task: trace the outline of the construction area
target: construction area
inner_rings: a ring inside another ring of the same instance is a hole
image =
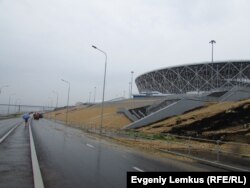
[[[129,99],[123,99],[103,102],[103,114],[101,102],[92,104],[88,103],[78,106],[66,107],[62,109],[56,109],[46,114],[47,118],[65,123],[69,126],[75,127],[90,133],[99,134],[106,136],[130,147],[137,147],[149,150],[155,150],[191,158],[197,160],[205,160],[214,163],[218,165],[222,163],[230,166],[232,164],[238,166],[234,170],[247,166],[250,170],[250,92],[249,81],[250,61],[225,61],[224,62],[193,64],[166,68],[153,71],[138,76],[135,81],[140,93]]]
[[[131,130],[147,134],[154,134],[169,133],[183,136],[187,136],[217,140],[218,139],[225,141],[234,141],[246,143],[250,143],[250,99],[245,99],[238,101],[221,101],[219,102],[211,99],[211,93],[210,96],[210,100],[201,100],[201,97],[183,98],[183,96],[172,96],[160,98],[127,99],[109,102],[104,103],[103,120],[102,129],[106,129],[110,131]],[[83,128],[94,128],[98,130],[100,128],[101,118],[101,104],[87,104],[80,106],[72,107],[68,109],[68,125]],[[67,109],[56,110],[51,112],[46,115],[47,118],[54,119],[58,121],[65,122]]]

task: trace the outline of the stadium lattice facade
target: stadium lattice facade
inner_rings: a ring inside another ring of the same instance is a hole
[[[240,61],[223,61],[211,63],[205,63],[185,65],[166,68],[153,71],[143,74],[137,77],[135,81],[137,86],[140,93],[145,92],[154,92],[156,91],[165,94],[182,94],[192,92],[199,92],[222,91],[229,90],[236,86],[242,86],[240,87],[250,86],[250,61],[244,60]]]

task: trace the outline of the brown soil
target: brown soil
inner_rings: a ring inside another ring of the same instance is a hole
[[[120,108],[128,108],[126,109],[140,107],[142,106],[151,104],[155,102],[157,100],[146,100],[140,99],[142,100],[126,100],[118,102],[110,103],[111,104],[108,103],[104,105],[103,119],[103,128],[108,129],[116,130],[120,129],[131,122],[127,117],[122,114],[116,112]],[[68,118],[69,123],[74,126],[87,127],[98,127],[100,126],[101,116],[101,105],[97,105],[78,107],[74,107],[69,109]],[[45,115],[47,118],[54,119],[65,122],[66,118],[66,111],[67,110],[63,109],[62,110],[58,110]]]
[[[173,138],[172,140],[159,138],[162,134],[169,133],[188,136],[196,136],[204,138],[221,139],[219,140],[237,142],[250,143],[250,99],[238,102],[208,103],[205,107],[197,109],[176,117],[169,118],[165,120],[137,130],[140,134],[151,135],[153,139],[140,139],[132,136],[124,137],[115,135],[111,140],[115,141],[115,142],[132,148],[136,148],[142,151],[161,157],[176,158],[176,156],[164,153],[163,150],[178,152],[204,158],[210,157],[210,160],[216,160],[216,151],[218,148],[218,144],[214,143]],[[69,109],[69,120],[70,126],[74,126],[78,128],[99,128],[100,122],[100,106],[96,105],[95,106],[83,107],[79,108],[75,107]],[[104,105],[104,115],[103,128],[111,130],[117,133],[121,128],[130,123],[130,121],[122,114],[117,113],[118,108],[131,106],[131,102],[125,103]],[[233,162],[242,160],[228,158],[227,153],[231,156],[236,152],[238,157],[245,157],[249,158],[250,149],[249,145],[233,144],[230,143],[226,144],[224,143],[219,145],[220,148],[226,155],[221,155],[224,161],[232,160]],[[53,112],[46,115],[49,118],[65,121],[66,109]],[[177,158],[184,160],[183,156]],[[245,161],[240,165],[245,165]]]
[[[169,133],[181,135],[214,139],[220,139],[226,141],[233,141],[250,143],[250,99],[242,101],[235,102],[209,103],[204,107],[191,111],[179,116],[172,117],[162,121],[137,130],[140,132],[152,134]],[[127,101],[105,105],[104,104],[103,129],[118,130],[132,122],[122,114],[117,113],[118,108],[124,107],[128,108],[146,105],[153,102],[151,101]],[[100,105],[93,105],[95,106],[83,107],[78,107],[70,108],[68,116],[69,122],[72,126],[80,127],[84,128],[89,127],[99,128],[100,124]],[[65,109],[46,114],[48,118],[56,119],[61,121],[65,121]]]
[[[170,118],[143,128],[138,130],[145,133],[151,133],[155,134],[164,133],[169,133],[188,136],[205,138],[214,139],[218,139],[230,141],[234,141],[250,143],[250,99],[242,101],[236,102],[226,102],[213,104],[211,103],[204,107],[187,113],[179,116]]]

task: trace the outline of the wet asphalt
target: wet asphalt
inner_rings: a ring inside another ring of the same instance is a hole
[[[36,150],[44,182],[45,188],[58,188],[85,187],[89,188],[114,187],[126,187],[126,173],[129,171],[216,171],[222,171],[206,165],[183,162],[171,159],[158,160],[145,155],[132,149],[117,145],[98,138],[93,137],[85,133],[80,130],[65,126],[56,122],[42,119],[38,120],[33,120],[32,127]],[[30,152],[29,135],[28,128],[22,123],[9,135],[5,141],[0,144],[0,188],[14,188],[23,187],[27,188],[34,187]],[[10,120],[4,120],[0,121],[0,133],[6,132],[2,130],[9,129],[21,119],[12,119]]]
[[[101,139],[91,137],[82,131],[59,124],[48,120],[41,119],[37,121],[33,120],[32,129],[39,162],[44,182],[45,188],[71,188],[76,187],[99,188],[126,187],[126,173],[129,171],[207,171],[221,171],[218,169],[200,164],[186,163],[171,159],[159,160],[153,159],[142,154],[118,145],[109,143]]]
[[[33,175],[32,170],[30,153],[29,136],[28,127],[24,127],[24,123],[16,128],[14,132],[10,134],[4,142],[0,144],[0,188],[17,188],[22,187],[29,188],[33,188]],[[12,123],[16,123],[16,120],[5,120],[0,122],[1,126],[7,125],[8,128]]]
[[[2,120],[0,122],[0,138],[10,130],[14,125],[23,121],[21,118],[14,118],[16,119],[12,119]]]

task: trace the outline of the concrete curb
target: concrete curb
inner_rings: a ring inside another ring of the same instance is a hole
[[[34,185],[35,188],[44,188],[44,185],[39,165],[36,152],[33,138],[31,127],[31,123],[29,123],[29,127],[30,141],[31,156],[32,164],[33,173]]]

